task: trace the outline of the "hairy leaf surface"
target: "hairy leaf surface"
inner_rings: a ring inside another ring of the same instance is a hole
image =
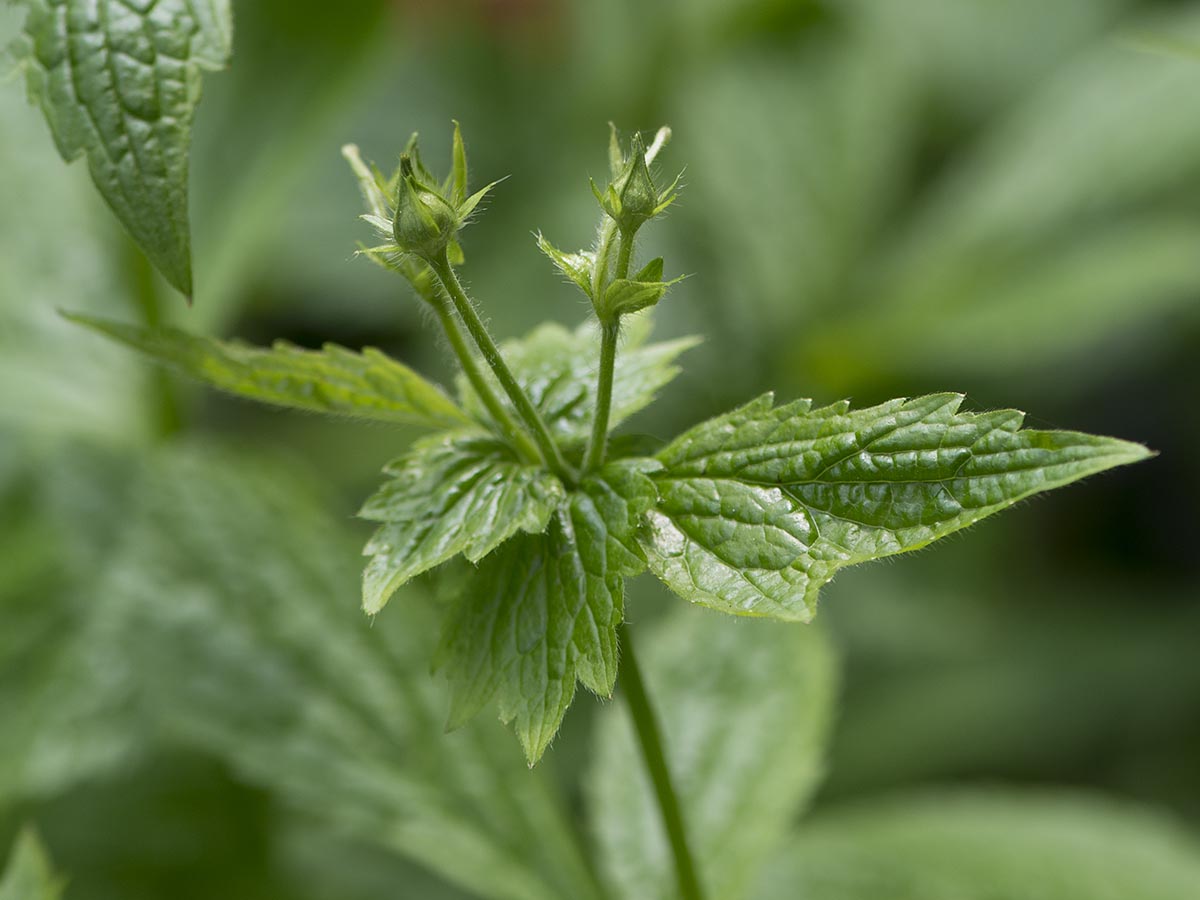
[[[659,452],[665,469],[655,476],[661,495],[645,538],[650,568],[680,597],[730,613],[808,621],[815,611],[818,590],[839,568],[922,547],[1031,495],[1149,455],[1142,445],[1067,431],[1020,430],[1024,415],[1014,409],[974,414],[958,412],[961,394],[938,394],[851,411],[845,402],[813,410],[806,399],[775,407],[770,394],[690,430]]]
[[[43,846],[33,831],[26,829],[19,834],[9,857],[8,862],[0,881],[0,900],[58,900],[62,893],[62,883],[54,874]]]
[[[499,441],[483,436],[445,434],[418,443],[411,452],[391,463],[384,471],[392,477],[362,506],[361,517],[383,523],[363,550],[371,558],[363,575],[363,609],[376,614],[395,590],[407,580],[460,554],[475,563],[519,531],[541,533],[566,494],[558,479],[543,468],[522,463]]]
[[[636,632],[639,654],[662,727],[668,764],[677,788],[695,857],[711,897],[743,897],[759,866],[787,832],[819,782],[835,690],[835,668],[832,650],[823,632],[816,628],[785,628],[770,622],[734,621],[704,610],[681,607],[652,632]],[[673,897],[673,863],[652,788],[643,766],[626,709],[605,708],[599,719],[595,752],[586,784],[592,829],[597,836],[601,866],[610,883],[612,897]]]
[[[208,385],[248,399],[303,410],[398,424],[410,424],[433,428],[454,428],[471,422],[443,391],[408,367],[371,347],[358,353],[329,343],[320,351],[306,350],[279,340],[268,349],[192,335],[173,328],[148,329],[89,316],[71,314],[66,317],[144,353],[151,358]]]
[[[1191,900],[1200,884],[1200,849],[1193,837],[1173,822],[1113,801],[1074,795],[958,791],[924,794],[868,803],[820,817],[802,829],[770,865],[752,897],[756,900],[790,900],[799,896],[825,900],[1029,900]]]
[[[484,561],[468,581],[446,625],[437,662],[450,679],[453,695],[449,725],[455,728],[474,716],[493,695],[498,699],[501,719],[513,722],[530,765],[539,759],[554,736],[575,693],[576,679],[601,696],[611,695],[617,671],[617,628],[623,618],[623,580],[643,570],[645,563],[635,537],[641,517],[655,500],[654,485],[643,472],[654,465],[645,460],[622,460],[587,478],[553,517],[545,534],[517,535]]]
[[[188,156],[193,115],[200,96],[201,70],[224,68],[231,52],[232,24],[229,0],[163,0],[137,4],[124,0],[25,0],[28,11],[23,37],[16,44],[16,54],[25,73],[30,100],[42,108],[62,157],[69,162],[86,153],[94,183],[127,230],[172,285],[190,297],[192,290],[191,248],[188,215]]]
[[[501,348],[516,378],[545,419],[555,437],[569,444],[585,440],[589,432],[595,401],[596,373],[599,368],[599,340],[594,322],[587,322],[572,332],[556,324],[543,324],[521,340],[506,342]],[[651,403],[658,392],[682,371],[673,363],[679,355],[699,342],[696,337],[646,344],[649,333],[649,321],[632,319],[618,354],[614,378],[610,427],[616,426]],[[459,378],[459,390],[463,406],[477,418],[486,421],[486,412],[465,379]]]

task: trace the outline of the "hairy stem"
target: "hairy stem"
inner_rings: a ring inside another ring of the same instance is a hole
[[[606,455],[616,354],[619,335],[619,320],[602,322],[600,366],[597,385],[596,403],[590,437],[584,460],[584,470],[589,471],[602,465]],[[633,235],[622,232],[614,275],[616,279],[627,278],[632,254]],[[598,273],[602,265],[598,258],[596,269]],[[599,286],[602,290],[604,285],[601,280]]]
[[[486,380],[467,344],[449,303],[445,298],[437,298],[433,305],[439,321],[464,372],[476,393],[484,404],[493,420],[507,439],[527,462],[538,463],[541,457],[537,448],[526,431],[513,419],[511,414],[496,395],[492,387]]]
[[[574,484],[577,478],[532,402],[516,380],[460,283],[451,266],[445,251],[438,258],[428,261],[431,269],[440,281],[477,347],[516,409],[518,414],[529,430],[547,467],[569,485]]]
[[[622,650],[622,662],[620,686],[634,724],[644,761],[654,787],[663,824],[667,834],[673,858],[680,900],[703,900],[704,896],[687,840],[685,827],[677,796],[673,786],[663,750],[659,727],[648,697],[630,638],[628,626],[623,624],[620,630],[620,643]]]

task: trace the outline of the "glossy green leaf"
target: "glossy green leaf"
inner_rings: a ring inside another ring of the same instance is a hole
[[[769,867],[752,897],[756,900],[792,900],[797,897],[848,900],[1100,900],[1192,900],[1200,883],[1200,846],[1194,836],[1170,820],[1113,801],[1070,795],[955,791],[868,802],[820,817],[802,829]]]
[[[647,460],[622,460],[587,478],[553,518],[545,534],[515,536],[483,562],[461,590],[461,595],[446,624],[437,665],[447,673],[453,693],[449,725],[456,728],[476,714],[495,695],[502,721],[513,722],[529,764],[537,762],[554,736],[574,696],[577,679],[602,697],[611,695],[617,671],[618,653],[616,629],[623,617],[623,580],[646,567],[635,537],[642,516],[655,501],[654,485],[644,473],[655,465]]]
[[[24,33],[14,50],[26,77],[30,99],[43,109],[62,157],[69,162],[86,153],[93,181],[124,226],[172,285],[189,297],[192,292],[191,244],[188,217],[188,157],[192,120],[200,95],[201,70],[224,68],[231,53],[232,23],[229,0],[172,0],[136,5],[118,0],[25,0],[28,12]]]
[[[363,607],[369,614],[377,613],[396,589],[411,578],[460,554],[475,563],[519,531],[540,534],[566,495],[561,482],[545,469],[520,462],[504,444],[484,436],[444,434],[424,440],[384,470],[391,478],[362,506],[361,517],[383,523],[363,550],[371,558],[363,575]]]
[[[739,898],[811,796],[823,772],[823,757],[833,706],[836,678],[832,648],[818,628],[790,628],[767,622],[735,622],[706,611],[683,607],[645,636],[638,630],[639,657],[661,722],[668,763],[679,794],[693,852],[711,897]],[[587,784],[591,823],[598,842],[600,862],[614,897],[672,897],[674,869],[653,790],[642,766],[627,710],[620,705],[603,710]]]
[[[68,318],[144,353],[151,358],[208,385],[248,399],[303,410],[384,422],[438,428],[460,427],[471,422],[443,391],[403,364],[370,347],[358,353],[329,343],[320,351],[306,350],[279,340],[269,349],[193,335],[173,328],[149,329],[84,315],[68,314]]]
[[[730,613],[807,621],[815,612],[818,589],[842,567],[920,548],[1031,495],[1151,455],[1145,447],[1124,441],[1065,431],[1020,430],[1024,413],[1010,410],[960,414],[961,394],[936,394],[850,412],[846,401],[814,410],[806,399],[776,407],[770,394],[690,430],[658,453],[666,469],[655,476],[662,500],[650,514],[646,542],[650,568],[680,597]]]
[[[585,441],[590,430],[595,400],[595,374],[599,367],[599,339],[595,322],[588,322],[571,332],[556,324],[543,324],[521,340],[506,342],[501,348],[515,376],[540,411],[552,433],[567,444]],[[652,402],[658,392],[677,376],[681,370],[673,363],[679,355],[699,342],[696,337],[646,344],[650,328],[648,320],[635,318],[629,324],[617,356],[610,421],[610,427],[614,427]],[[463,407],[479,419],[485,421],[486,414],[466,380],[460,377],[458,384]]]
[[[587,296],[591,297],[593,288],[592,275],[595,263],[595,255],[594,251],[565,252],[554,247],[540,232],[537,236],[537,247],[554,263],[557,268]]]
[[[55,876],[45,850],[33,831],[26,829],[18,835],[2,877],[0,877],[0,900],[57,900],[62,894],[62,881]]]

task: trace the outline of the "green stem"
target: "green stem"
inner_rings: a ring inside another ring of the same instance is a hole
[[[427,261],[449,296],[478,349],[495,374],[498,381],[514,405],[520,417],[531,432],[546,465],[568,485],[573,485],[578,477],[562,455],[561,451],[531,400],[516,380],[459,282],[444,250],[439,258]]]
[[[584,471],[590,471],[602,465],[606,455],[608,428],[611,411],[612,390],[615,368],[615,362],[619,332],[619,324],[616,320],[602,324],[600,366],[597,387],[596,403],[591,432],[583,466]]]
[[[584,470],[589,471],[603,464],[606,454],[616,356],[619,333],[619,320],[615,318],[611,321],[602,322],[601,354],[597,386],[596,403],[590,437],[584,461]],[[632,234],[621,232],[620,242],[614,275],[615,280],[628,277],[634,240]],[[608,249],[611,245],[611,235],[606,226],[606,230],[601,239],[603,253],[598,255],[596,267],[596,290],[606,289],[602,267],[606,265]]]
[[[704,896],[687,840],[683,818],[664,754],[659,728],[647,694],[630,638],[628,626],[623,624],[620,629],[620,643],[622,650],[622,664],[620,685],[634,724],[644,761],[654,787],[663,824],[666,831],[672,853],[680,900],[701,900]]]
[[[493,420],[509,441],[528,462],[537,463],[541,458],[537,448],[528,435],[512,417],[508,409],[502,404],[480,369],[474,355],[470,350],[449,305],[444,298],[437,298],[433,305],[441,325],[464,372],[476,393],[484,404]]]
[[[130,241],[125,241],[128,277],[142,321],[147,328],[156,329],[162,326],[161,296],[156,283],[154,269],[143,253]],[[167,438],[181,431],[184,424],[177,392],[170,375],[165,369],[157,367],[150,375],[150,388],[153,397],[154,429],[158,437]]]

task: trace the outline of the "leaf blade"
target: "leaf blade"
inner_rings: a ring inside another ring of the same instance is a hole
[[[545,530],[566,493],[556,477],[542,468],[521,463],[497,440],[475,436],[447,434],[417,444],[412,451],[386,467],[392,478],[365,502],[359,516],[382,523],[362,552],[372,557],[363,574],[363,608],[372,615],[380,611],[393,592],[411,578],[460,554],[475,563],[520,531],[537,535]]]
[[[654,485],[645,474],[654,464],[645,460],[621,460],[588,478],[557,511],[544,534],[518,535],[482,562],[446,622],[435,665],[447,672],[453,695],[448,727],[458,728],[495,696],[503,722],[513,722],[530,766],[538,761],[554,737],[573,698],[577,679],[598,695],[610,696],[617,674],[617,627],[623,619],[624,578],[642,570],[645,564],[634,538],[642,514],[654,501]]]
[[[844,402],[814,410],[808,400],[774,407],[770,394],[688,431],[658,454],[665,470],[655,476],[662,497],[644,539],[651,570],[681,597],[734,614],[808,621],[815,612],[818,591],[840,568],[922,547],[1036,493],[1151,455],[1142,445],[1074,432],[1022,430],[1023,414],[1013,410],[974,414],[959,412],[961,394],[937,394],[851,411]]]
[[[93,3],[77,1],[26,0],[28,16],[15,53],[24,72],[30,101],[42,108],[60,153],[67,163],[85,154],[94,183],[123,226],[171,284],[187,296],[192,294],[191,244],[188,217],[188,155],[194,111],[200,97],[201,72],[227,66],[231,50],[232,22],[229,0],[165,0],[144,9],[110,0]]]
[[[143,353],[149,357],[211,387],[252,400],[302,410],[397,424],[408,424],[434,428],[454,428],[472,423],[444,392],[411,369],[369,346],[359,353],[329,343],[320,351],[307,350],[281,341],[266,349],[199,336],[171,328],[142,328],[91,316],[63,313],[66,318]]]

